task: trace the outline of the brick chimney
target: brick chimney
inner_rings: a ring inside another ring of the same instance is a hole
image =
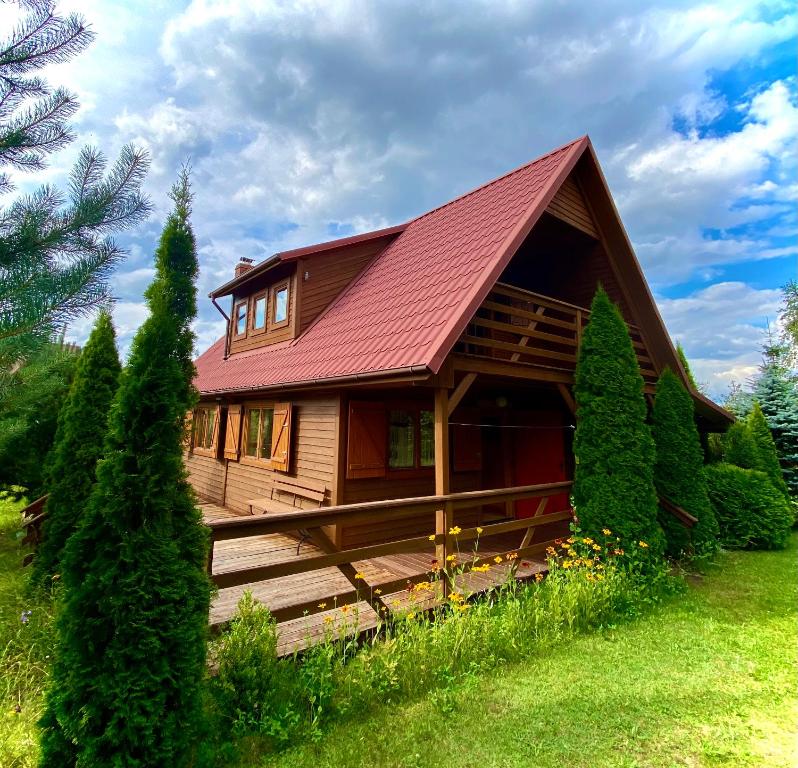
[[[235,278],[237,278],[244,274],[253,268],[253,259],[244,257],[241,257],[239,262],[235,268]]]

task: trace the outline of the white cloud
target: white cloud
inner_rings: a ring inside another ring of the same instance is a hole
[[[725,392],[732,381],[745,382],[755,373],[761,358],[761,346],[765,339],[768,321],[772,326],[777,318],[782,294],[778,289],[755,289],[741,282],[719,282],[682,298],[657,300],[657,302],[672,338],[683,345],[697,380],[705,382],[713,395],[718,396]]]

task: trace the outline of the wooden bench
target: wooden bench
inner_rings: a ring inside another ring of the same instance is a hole
[[[268,490],[268,496],[248,500],[250,514],[255,514],[256,510],[262,513],[299,511],[309,506],[303,506],[303,502],[310,502],[318,508],[322,507],[327,497],[327,489],[324,484],[309,479],[278,476],[271,480]],[[309,531],[303,528],[297,528],[300,537],[297,547],[297,556],[303,542],[310,537]]]

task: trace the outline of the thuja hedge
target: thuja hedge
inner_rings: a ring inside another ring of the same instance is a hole
[[[704,470],[711,504],[720,527],[720,539],[723,546],[729,548],[768,549],[781,548],[786,545],[794,518],[792,508],[781,492],[772,483],[765,473],[724,463],[707,465]]]
[[[674,556],[694,551],[699,554],[707,554],[717,549],[718,524],[708,498],[706,483],[702,472],[703,452],[694,418],[693,399],[674,372],[666,368],[658,380],[652,418],[652,430],[656,446],[655,483],[659,493],[697,518],[698,522],[692,529],[688,529],[667,512],[660,510],[660,521],[666,536],[668,554]]]
[[[644,384],[633,345],[623,318],[604,290],[599,288],[593,300],[590,320],[584,331],[576,370],[574,391],[577,408],[577,426],[574,441],[576,461],[573,490],[576,514],[584,531],[597,536],[603,528],[609,528],[628,540],[645,540],[657,555],[664,551],[664,536],[657,519],[658,504],[653,475],[655,447],[647,420],[647,406],[644,396]]]

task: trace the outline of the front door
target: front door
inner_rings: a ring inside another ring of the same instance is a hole
[[[516,486],[559,482],[567,479],[566,470],[564,430],[565,426],[562,414],[557,411],[528,412],[514,431],[513,452],[514,482]],[[525,518],[533,516],[540,502],[538,498],[515,501],[515,518]],[[569,508],[569,498],[567,492],[550,498],[545,509],[545,513],[562,511]]]

